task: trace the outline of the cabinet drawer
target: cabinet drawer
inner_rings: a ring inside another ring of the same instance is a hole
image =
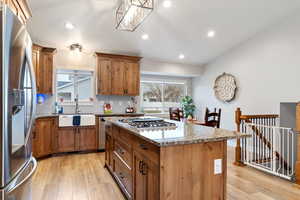
[[[155,145],[150,143],[135,136],[134,140],[133,141],[133,149],[138,152],[142,154],[148,158],[150,160],[156,164],[159,164],[159,153],[160,155],[159,147],[155,146]]]
[[[114,152],[114,153],[122,159],[130,169],[132,166],[132,151],[131,146],[120,141],[116,140],[115,139]]]
[[[132,197],[132,190],[133,192],[132,185],[132,177],[131,170],[127,168],[117,156],[114,156],[114,173],[116,177],[117,177],[119,181],[123,186],[130,197]]]

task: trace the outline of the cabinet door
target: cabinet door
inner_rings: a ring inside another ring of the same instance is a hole
[[[111,168],[112,170],[112,150],[113,146],[112,144],[113,140],[112,142],[112,137],[110,135],[106,135],[105,151],[105,160],[106,166]]]
[[[51,154],[53,151],[53,137],[55,130],[55,119],[52,119],[46,118],[44,119],[40,119],[36,120],[35,131],[34,130],[33,141],[33,155],[38,158],[41,157]]]
[[[115,95],[123,95],[124,93],[124,80],[125,64],[123,61],[119,60],[113,60],[112,63],[112,76],[111,74],[112,80],[112,94]]]
[[[40,62],[40,52],[39,47],[35,47],[35,45],[32,50],[32,59],[33,67],[35,72],[36,80],[36,85],[38,93],[39,93],[40,90],[39,85],[39,75],[38,77],[39,71],[38,73]]]
[[[41,56],[41,60],[37,76],[38,76],[39,84],[38,82],[39,88],[38,93],[47,94],[52,94],[53,92],[52,87],[53,89],[53,54],[51,53],[42,52]]]
[[[97,150],[98,146],[96,145],[98,144],[97,139],[96,129],[93,125],[93,127],[82,127],[78,128],[78,133],[77,131],[78,136],[76,140],[76,143],[79,144],[75,146],[77,146],[77,150],[81,151],[92,150]]]
[[[70,152],[75,151],[75,129],[72,127],[63,127],[58,129],[58,137],[57,135],[58,141],[58,152]]]
[[[111,60],[109,59],[98,59],[97,68],[97,94],[108,95],[112,94],[111,93]]]
[[[158,200],[159,198],[159,166],[155,164],[150,161],[145,157],[138,153],[134,152],[134,200]]]
[[[126,95],[134,96],[138,96],[139,95],[140,87],[140,70],[139,63],[135,62],[126,62],[124,84],[125,91],[124,89]]]

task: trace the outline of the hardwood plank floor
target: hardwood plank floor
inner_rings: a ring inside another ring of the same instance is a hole
[[[32,188],[33,200],[125,200],[120,191],[107,170],[103,168],[104,162],[104,153],[92,153],[88,154],[73,154],[49,158],[39,161],[37,171],[33,178]],[[293,184],[282,179],[269,175],[248,167],[237,167],[232,165],[234,154],[233,148],[228,148],[228,169],[227,194],[228,200],[300,200],[300,189]]]

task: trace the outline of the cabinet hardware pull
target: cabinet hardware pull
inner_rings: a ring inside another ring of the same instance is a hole
[[[146,150],[148,150],[148,146],[147,148],[146,144],[141,144],[139,145],[141,149]]]
[[[142,175],[147,175],[148,171],[148,167],[146,163],[144,162],[143,161],[142,170]]]
[[[143,161],[139,161],[139,172],[142,173],[142,167]]]

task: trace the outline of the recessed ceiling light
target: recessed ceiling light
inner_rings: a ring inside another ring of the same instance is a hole
[[[172,6],[172,4],[171,0],[166,0],[163,2],[163,6],[166,8],[168,8]]]
[[[75,28],[73,24],[69,22],[66,22],[65,24],[65,28],[71,30]]]
[[[143,40],[148,40],[149,39],[149,35],[147,34],[143,34],[142,37]]]
[[[179,60],[180,58],[181,60],[185,58],[185,55],[184,54],[180,54],[179,56]]]
[[[210,30],[209,32],[208,30],[207,37],[211,38],[215,37],[215,31],[214,30]]]

